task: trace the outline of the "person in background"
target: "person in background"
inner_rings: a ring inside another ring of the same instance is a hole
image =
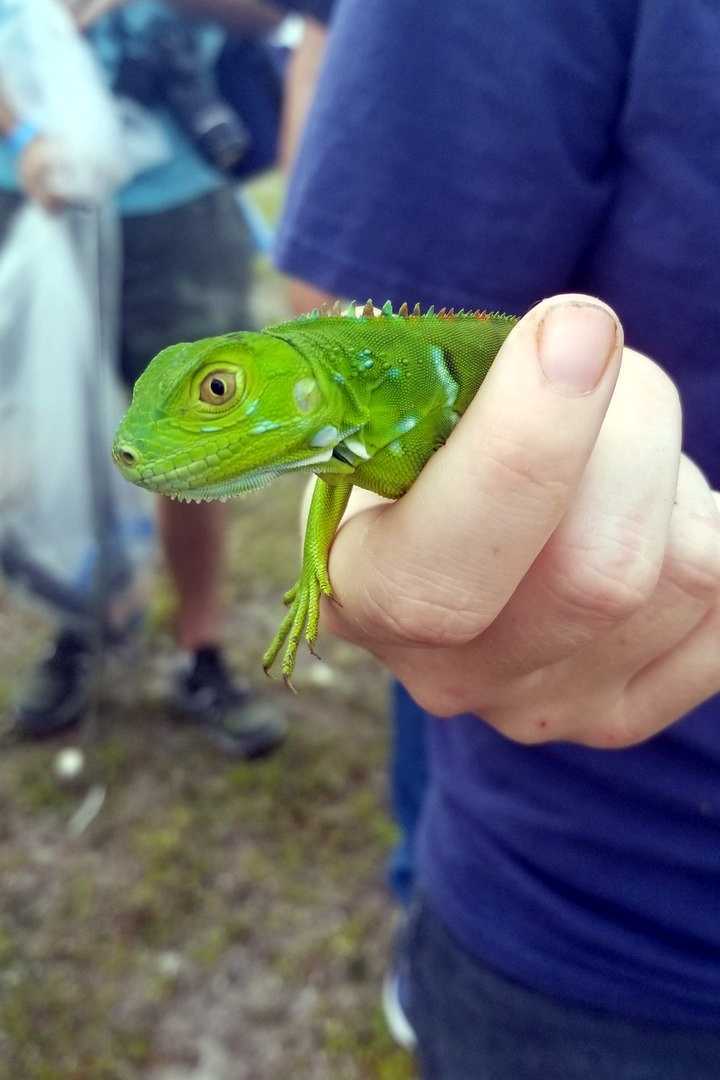
[[[249,302],[253,245],[233,189],[218,165],[208,158],[176,106],[194,95],[212,94],[212,64],[222,32],[219,25],[187,22],[185,10],[203,11],[204,4],[167,5],[148,0],[123,4],[75,3],[69,5],[88,37],[114,91],[139,99],[161,123],[171,152],[166,162],[137,176],[118,193],[118,205],[122,220],[124,259],[121,318],[121,368],[129,388],[152,356],[169,343],[228,332],[253,325]],[[228,752],[249,757],[277,748],[285,736],[285,721],[268,702],[252,700],[230,675],[222,653],[223,618],[221,588],[225,564],[226,507],[218,503],[188,504],[158,499],[160,536],[178,596],[176,637],[188,660],[176,683],[174,695],[178,707]],[[39,665],[15,714],[15,730],[20,737],[37,737],[66,729],[82,720],[89,700],[93,656],[88,638],[69,623],[60,629],[51,654]],[[54,211],[61,210],[48,182],[53,163],[53,141],[2,105],[0,127],[5,137],[0,150],[0,240],[22,198],[32,198]],[[279,23],[283,13],[273,6],[240,1],[224,7],[230,23],[243,32],[263,32]]]
[[[720,940],[716,912],[720,760],[720,495],[720,334],[719,161],[714,133],[720,118],[720,11],[708,5],[553,0],[545,5],[458,0],[433,11],[410,0],[338,0],[317,91],[293,173],[277,249],[277,263],[300,281],[303,307],[337,296],[521,312],[554,293],[582,291],[539,304],[515,329],[469,412],[405,498],[391,507],[359,494],[333,547],[330,575],[343,607],[324,606],[325,625],[374,652],[409,689],[403,713],[428,727],[430,767],[420,826],[416,895],[397,969],[396,1001],[427,1078],[434,1080],[714,1080],[720,1073]],[[681,390],[687,457],[680,457],[680,410],[672,382],[643,355],[623,348],[618,319],[591,294],[615,306],[630,344],[660,362]]]

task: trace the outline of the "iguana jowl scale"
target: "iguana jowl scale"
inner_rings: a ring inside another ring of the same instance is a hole
[[[426,461],[443,444],[476,392],[516,319],[499,313],[409,309],[405,303],[394,313],[388,302],[378,311],[370,301],[363,307],[322,309],[259,332],[241,332],[170,346],[153,359],[135,386],[132,403],[117,433],[112,454],[127,479],[150,490],[184,500],[224,499],[262,487],[284,472],[313,471],[317,477],[309,510],[300,576],[284,598],[289,610],[262,660],[267,671],[284,645],[282,673],[289,680],[302,634],[312,649],[318,630],[320,595],[333,596],[328,573],[329,551],[354,484],[390,498],[402,496],[414,482]]]

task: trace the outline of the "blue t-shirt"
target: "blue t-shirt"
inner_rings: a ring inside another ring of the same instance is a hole
[[[168,157],[163,163],[139,174],[118,192],[118,208],[123,215],[152,214],[173,208],[215,190],[226,181],[202,156],[176,122],[170,111],[159,100],[151,110],[153,116],[159,121],[168,146]],[[147,33],[149,23],[158,17],[169,19],[177,17],[169,6],[158,0],[133,0],[117,13],[97,20],[89,32],[89,40],[101,64],[108,86],[113,86],[120,60],[123,40],[142,39]],[[223,32],[217,27],[206,23],[200,31],[202,54],[208,65],[212,65],[223,40]],[[14,162],[6,147],[0,143],[0,189],[17,190]],[[13,17],[0,11],[0,17]]]
[[[340,295],[521,312],[543,296],[572,289],[598,294],[619,310],[629,344],[657,358],[678,382],[685,404],[685,448],[720,488],[720,5],[668,0],[549,0],[542,4],[462,0],[419,8],[414,0],[338,0],[330,48],[291,185],[277,250],[282,268]],[[610,753],[561,743],[530,748],[512,743],[473,716],[431,722],[432,780],[422,827],[421,878],[430,901],[458,940],[485,963],[545,993],[630,1015],[680,1024],[720,1027],[720,697],[639,747]]]

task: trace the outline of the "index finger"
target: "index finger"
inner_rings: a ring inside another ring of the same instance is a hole
[[[565,513],[597,438],[618,375],[623,333],[615,312],[594,298],[571,295],[544,301],[524,317],[509,335],[481,388],[444,447],[432,456],[416,481],[401,501],[372,515],[360,515],[341,530],[332,551],[331,578],[348,614],[372,637],[426,644],[459,645],[480,634],[503,608]]]

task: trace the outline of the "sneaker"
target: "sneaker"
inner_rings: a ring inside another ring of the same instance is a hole
[[[12,733],[22,739],[40,738],[64,731],[78,724],[83,718],[91,698],[94,668],[92,661],[92,648],[86,637],[73,630],[65,629],[60,632],[50,655],[39,664],[32,674],[23,696],[14,711]]]
[[[383,981],[382,992],[382,1009],[388,1029],[395,1042],[410,1053],[416,1049],[417,1039],[403,1006],[401,980],[397,970],[392,969],[387,972]]]
[[[241,689],[234,684],[225,666],[220,650],[213,647],[205,647],[195,653],[191,667],[178,677],[174,698],[176,705],[188,718],[201,725],[210,739],[227,752],[248,759],[259,757],[271,753],[284,741],[287,730],[286,721],[275,706],[268,701],[255,701],[247,690]]]

